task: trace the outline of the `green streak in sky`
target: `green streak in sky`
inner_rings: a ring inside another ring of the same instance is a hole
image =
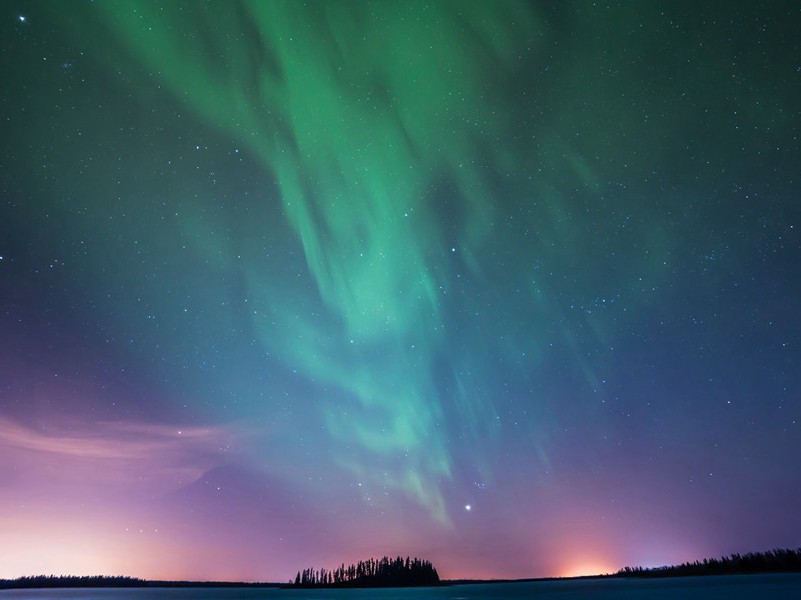
[[[442,297],[450,283],[442,271],[457,251],[465,262],[488,231],[491,214],[488,185],[469,165],[475,163],[477,140],[499,136],[508,126],[502,110],[492,102],[492,88],[515,58],[515,50],[536,27],[531,15],[517,2],[447,2],[312,2],[247,2],[234,12],[227,3],[208,5],[192,31],[181,30],[181,3],[99,3],[105,19],[138,59],[204,122],[217,128],[258,156],[278,185],[286,216],[300,239],[310,273],[329,314],[322,318],[303,313],[298,299],[280,288],[258,263],[243,266],[254,326],[262,343],[301,373],[351,394],[355,404],[329,403],[326,420],[331,435],[369,451],[360,461],[342,461],[364,478],[391,470],[391,483],[431,510],[440,522],[449,520],[437,482],[449,476],[451,462],[442,429],[443,405],[433,382],[433,361],[442,351]],[[450,181],[456,231],[441,231],[431,187],[444,178]],[[459,402],[470,405],[469,394],[460,390]],[[470,406],[474,424],[482,407]],[[504,160],[504,151],[498,150],[493,159]]]

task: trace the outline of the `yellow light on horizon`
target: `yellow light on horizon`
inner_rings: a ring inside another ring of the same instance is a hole
[[[579,562],[571,565],[564,569],[560,576],[563,577],[580,577],[585,576],[600,575],[614,572],[617,570],[600,561],[591,561]]]

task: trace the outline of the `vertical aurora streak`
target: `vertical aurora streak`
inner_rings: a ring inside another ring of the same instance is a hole
[[[62,492],[69,501],[51,517],[59,532],[43,569],[91,570],[89,557],[120,555],[140,576],[281,579],[304,563],[333,564],[371,554],[425,554],[448,577],[517,577],[578,572],[592,565],[675,562],[712,554],[798,544],[784,522],[801,481],[788,470],[799,446],[798,317],[789,300],[801,294],[798,193],[798,78],[791,24],[801,22],[797,6],[781,2],[761,11],[742,1],[723,9],[678,2],[648,6],[502,1],[261,1],[161,2],[120,0],[91,3],[25,2],[2,11],[2,128],[0,233],[0,453],[0,502],[13,545],[45,529],[29,517]],[[101,534],[67,563],[70,535],[92,526],[95,509]],[[37,551],[27,546],[6,576],[28,573]],[[757,524],[745,519],[762,502],[777,508]],[[75,475],[84,487],[47,476],[54,469]],[[234,549],[220,559],[214,546]]]
[[[447,353],[440,297],[452,284],[436,272],[451,251],[475,256],[489,232],[493,200],[488,180],[470,166],[483,159],[476,147],[486,140],[506,136],[513,125],[492,91],[497,82],[513,74],[514,52],[536,28],[536,19],[519,4],[406,3],[388,4],[252,2],[238,12],[220,6],[199,11],[203,30],[196,36],[175,36],[184,6],[156,6],[105,4],[109,22],[135,55],[206,122],[222,130],[261,159],[267,177],[275,178],[286,215],[300,239],[309,271],[325,310],[323,319],[297,313],[297,297],[276,295],[269,273],[258,263],[243,266],[248,298],[261,309],[252,323],[263,345],[308,376],[346,392],[346,400],[324,407],[328,432],[336,439],[355,443],[366,452],[361,460],[345,462],[361,479],[381,471],[383,482],[397,487],[429,508],[441,522],[448,519],[436,479],[450,476],[451,461],[440,425],[448,417],[433,379],[434,362]],[[444,177],[455,187],[453,212],[463,220],[447,239],[437,226],[429,188]],[[462,389],[463,401],[478,415],[490,415],[492,408]],[[507,150],[497,149],[483,160],[511,162]],[[231,46],[224,40],[238,37],[251,26],[249,43]],[[446,359],[461,368],[458,356]]]

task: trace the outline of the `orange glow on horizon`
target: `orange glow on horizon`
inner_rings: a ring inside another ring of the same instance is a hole
[[[559,577],[578,577],[595,575],[599,575],[616,572],[617,569],[599,560],[589,560],[578,562],[570,565],[559,572]]]

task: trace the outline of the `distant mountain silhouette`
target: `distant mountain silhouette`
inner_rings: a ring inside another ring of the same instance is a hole
[[[733,554],[727,557],[705,559],[702,561],[688,562],[677,565],[652,568],[634,567],[626,567],[617,572],[615,576],[626,577],[667,577],[680,576],[757,573],[801,571],[801,549],[776,549],[764,552],[742,554]]]
[[[438,573],[431,563],[417,558],[410,559],[407,555],[405,560],[399,556],[394,559],[385,556],[377,560],[372,558],[347,566],[343,564],[338,568],[332,570],[308,568],[298,572],[291,587],[392,587],[437,585],[440,581]]]

